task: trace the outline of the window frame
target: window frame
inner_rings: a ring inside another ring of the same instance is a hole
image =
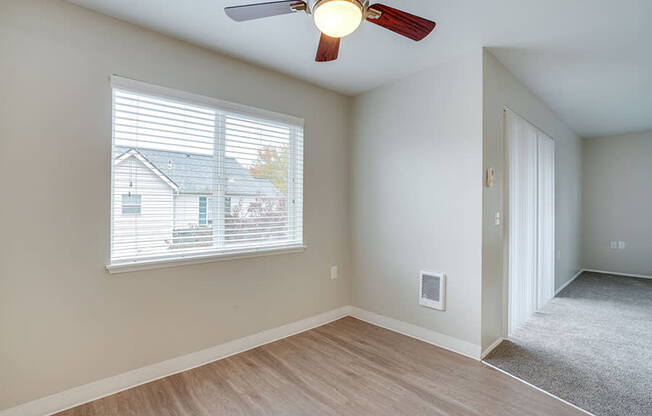
[[[114,107],[112,104],[111,133],[111,180],[110,241],[108,260],[105,268],[111,273],[119,273],[225,260],[246,258],[271,255],[303,252],[307,248],[303,226],[303,202],[299,208],[296,203],[289,215],[289,229],[300,234],[299,239],[296,234],[294,240],[300,242],[292,244],[292,239],[274,246],[226,249],[217,247],[218,252],[187,253],[177,256],[161,256],[112,262],[113,241],[114,233],[113,227],[114,203],[114,174],[113,151],[115,134],[114,129]],[[155,85],[118,76],[113,74],[110,78],[110,94],[113,98],[113,90],[120,90],[163,98],[191,105],[211,107],[222,113],[233,113],[287,124],[304,129],[304,119],[205,96]],[[300,195],[296,194],[294,182],[298,177],[304,182],[303,167],[296,167],[296,154],[299,141],[294,132],[290,135],[290,155],[292,162],[289,168],[288,185],[289,189],[288,196],[292,195],[303,200],[304,188],[302,187]],[[216,137],[215,144],[216,149],[224,144],[222,139]],[[208,223],[208,208],[211,198],[206,198],[206,223]],[[217,220],[212,222],[222,223],[219,211],[215,212]],[[300,143],[302,150],[305,145],[302,134]],[[297,221],[301,221],[301,227],[296,227]],[[300,158],[303,166],[303,153]],[[142,211],[142,195],[141,197],[141,213]],[[220,200],[214,196],[213,200]],[[222,188],[217,192],[223,192]]]

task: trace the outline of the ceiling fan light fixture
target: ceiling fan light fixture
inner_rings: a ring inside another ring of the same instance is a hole
[[[315,6],[313,10],[314,21],[318,29],[325,35],[336,38],[340,38],[349,35],[357,29],[362,21],[364,13],[363,8],[359,1],[355,0],[320,0]]]

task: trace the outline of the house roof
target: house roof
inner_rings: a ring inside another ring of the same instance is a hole
[[[177,191],[179,190],[179,186],[163,172],[154,165],[148,160],[139,152],[135,149],[131,148],[124,152],[114,159],[114,164],[117,165],[132,156],[136,158],[147,167],[151,170],[164,182],[168,185],[174,190]]]
[[[118,154],[115,159],[117,163],[127,158],[129,153],[140,159],[146,159],[142,162],[151,169],[165,181],[170,181],[172,187],[176,186],[179,193],[211,193],[210,185],[213,173],[214,161],[212,156],[150,149],[122,147],[114,147]],[[254,177],[234,158],[226,156],[224,169],[226,176],[226,185],[225,194],[230,195],[254,195],[275,196],[279,194],[278,189],[268,179]]]

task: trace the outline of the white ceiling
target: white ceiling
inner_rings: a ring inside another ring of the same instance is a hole
[[[353,95],[486,46],[518,77],[563,118],[582,137],[601,136],[652,129],[652,0],[381,0],[383,3],[437,21],[437,27],[431,36],[417,43],[368,23],[342,41],[339,60],[329,63],[315,63],[314,58],[319,35],[309,16],[301,13],[239,23],[234,22],[225,16],[222,7],[258,2],[262,0],[68,0],[84,7],[272,69],[348,95]]]

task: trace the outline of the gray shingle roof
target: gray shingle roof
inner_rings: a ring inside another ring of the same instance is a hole
[[[138,148],[133,148],[177,185],[180,193],[211,193],[210,185],[213,173],[214,157],[187,153]],[[254,177],[234,158],[226,157],[224,169],[227,178],[225,191],[227,195],[252,195],[275,196],[280,194],[277,188],[267,179]],[[115,147],[116,158],[132,149],[127,147]]]

